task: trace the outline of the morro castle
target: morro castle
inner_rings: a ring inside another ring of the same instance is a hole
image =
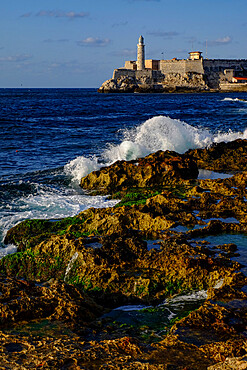
[[[192,92],[215,91],[247,91],[247,59],[203,59],[201,51],[195,51],[189,52],[189,59],[179,59],[175,58],[168,60],[163,60],[145,59],[145,50],[144,39],[140,35],[137,47],[137,60],[125,61],[125,66],[114,70],[112,79],[105,81],[99,89],[98,92]]]

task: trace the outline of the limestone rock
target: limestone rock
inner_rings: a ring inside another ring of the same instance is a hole
[[[101,168],[99,171],[94,171],[88,175],[81,179],[81,186],[86,189],[99,191],[106,194],[118,191],[124,188],[135,187],[143,187],[161,186],[188,179],[195,179],[198,175],[198,170],[195,162],[174,152],[167,151],[165,152],[160,151],[149,155],[136,161],[118,161],[108,167]]]
[[[173,88],[176,90],[181,90],[181,88],[194,90],[194,91],[199,90],[199,91],[208,90],[208,86],[207,88],[203,75],[204,74],[194,73],[190,73],[192,72],[188,73],[183,73],[185,74],[177,73],[170,73],[166,74],[162,84],[164,88]]]
[[[233,301],[224,304],[208,300],[197,310],[192,312],[186,317],[182,319],[172,327],[171,332],[174,334],[178,334],[179,337],[183,338],[185,334],[186,330],[191,332],[191,336],[193,333],[201,333],[201,340],[205,343],[210,343],[210,341],[217,342],[224,342],[228,340],[244,340],[244,333],[247,322],[246,313],[247,310],[246,305],[246,300],[240,300],[235,302]]]
[[[137,87],[138,89],[138,85],[136,81],[133,77],[127,76],[129,77],[124,77],[123,75],[123,77],[116,79],[110,79],[104,82],[100,88],[99,87],[98,92],[105,92],[103,93],[110,92],[134,92]]]
[[[98,305],[89,297],[85,293],[81,292],[77,289],[62,282],[52,280],[41,285],[37,285],[33,282],[27,282],[23,280],[14,278],[6,278],[0,274],[0,288],[1,292],[0,301],[0,320],[2,328],[15,323],[37,319],[43,319],[58,320],[66,322],[73,327],[80,324],[83,326],[88,322],[92,321],[103,312],[103,308]]]
[[[247,356],[242,356],[244,357],[230,358],[226,358],[226,360],[225,361],[208,367],[208,370],[242,370],[247,369]]]
[[[197,162],[198,167],[210,170],[217,171],[247,171],[247,140],[238,139],[234,141],[226,143],[224,142],[214,144],[210,147],[205,149],[199,149],[189,150],[186,154]]]
[[[230,259],[238,251],[231,239],[231,232],[247,232],[246,186],[247,178],[245,170],[246,140],[216,145],[207,149],[190,151],[183,155],[172,152],[159,152],[135,161],[120,161],[110,167],[101,169],[82,179],[82,183],[87,188],[103,194],[108,192],[122,201],[114,207],[103,209],[87,209],[76,216],[58,220],[26,220],[8,231],[4,242],[17,244],[18,252],[0,259],[0,270],[4,275],[0,275],[1,359],[0,368],[28,368],[32,367],[52,369],[157,369],[198,370],[240,368],[245,365],[247,312],[246,307],[247,295],[242,289],[246,284],[246,277],[240,272],[241,264]],[[112,326],[107,324],[107,319],[99,318],[108,309],[127,304],[159,304],[166,298],[195,289],[207,289],[207,297],[197,310],[193,310],[173,325],[170,334],[165,335],[172,322],[159,335],[159,343],[154,343],[154,337],[150,336],[148,345],[140,340],[141,336],[134,331],[135,338],[130,338],[127,329],[116,323]],[[228,159],[233,171],[241,171],[230,178],[213,180],[197,180],[197,163],[205,168],[226,169]],[[202,237],[220,233],[229,233],[229,243],[211,247]],[[178,230],[194,225],[205,226],[184,232]],[[224,222],[227,217],[236,218],[228,222]],[[143,85],[151,82],[142,80]],[[192,240],[197,236],[201,240]]]
[[[172,92],[174,91],[179,92],[196,92],[207,91],[208,87],[205,82],[203,75],[199,73],[194,73],[169,73],[165,75],[160,74],[159,79],[144,74],[143,75],[129,75],[125,73],[121,76],[117,78],[113,78],[108,80],[104,82],[98,90],[98,92],[103,93],[126,93],[141,92],[139,93]]]

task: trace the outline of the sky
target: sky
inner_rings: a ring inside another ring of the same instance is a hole
[[[247,0],[241,0],[68,0],[1,0],[0,7],[0,87],[34,87],[83,88],[98,87],[106,80],[112,77],[113,70],[124,66],[125,60],[136,60],[136,49],[139,36],[143,34],[145,45],[146,59],[170,59],[174,57],[187,59],[189,51],[202,51],[204,57],[213,58],[242,59],[247,57],[247,44],[246,40],[247,26]]]

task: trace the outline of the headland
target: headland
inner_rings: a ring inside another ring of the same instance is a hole
[[[103,93],[114,92],[123,92],[130,93],[135,92],[144,93],[148,93],[197,92],[238,92],[247,91],[247,59],[210,59],[202,57],[202,52],[198,51],[189,52],[189,59],[179,59],[175,58],[168,60],[163,60],[145,59],[145,51],[144,38],[140,36],[137,46],[137,60],[125,61],[124,67],[115,69],[112,78],[104,82],[98,91]]]

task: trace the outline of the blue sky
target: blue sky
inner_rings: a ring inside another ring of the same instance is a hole
[[[207,58],[247,58],[247,44],[246,40],[247,26],[247,0],[81,0],[2,0],[0,6],[0,87],[70,87],[98,87],[107,79],[112,77],[113,69],[123,66],[125,60],[136,59],[136,46],[140,34],[144,36],[146,48],[146,58],[161,59],[164,54],[165,59],[176,57],[181,58],[187,58],[188,54],[192,49],[202,51],[206,57],[206,39],[208,47]]]

